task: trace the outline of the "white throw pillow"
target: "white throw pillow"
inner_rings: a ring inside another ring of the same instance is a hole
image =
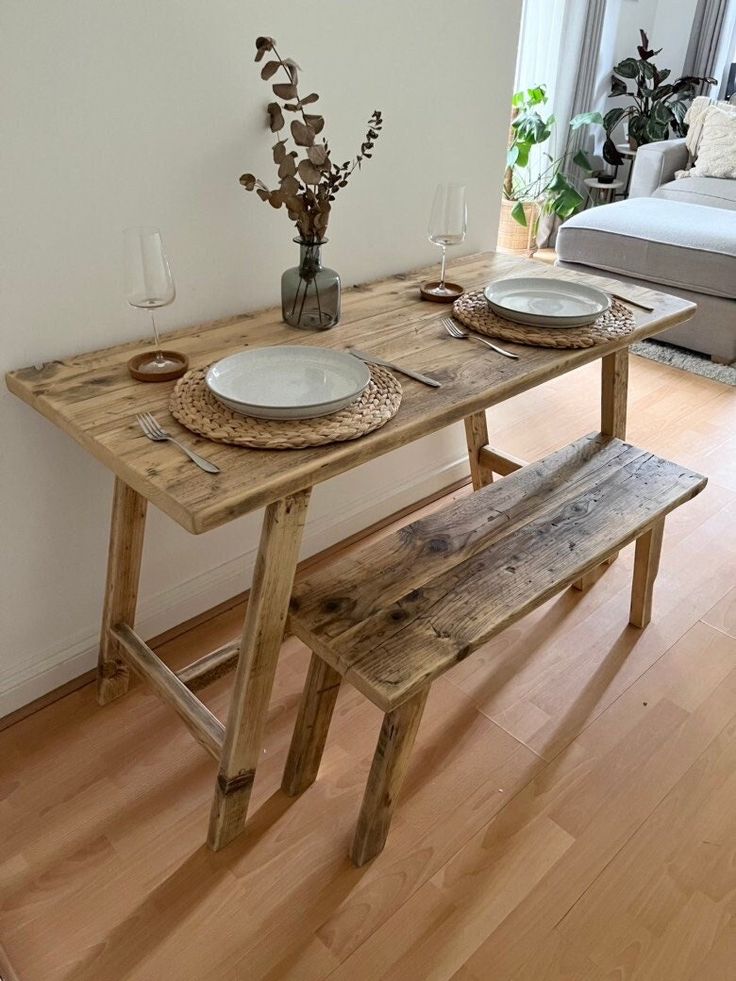
[[[705,114],[696,162],[690,173],[695,177],[710,177],[736,179],[736,114],[713,106]]]

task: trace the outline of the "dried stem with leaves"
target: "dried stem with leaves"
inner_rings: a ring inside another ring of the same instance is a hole
[[[261,68],[261,77],[268,81],[282,71],[286,80],[272,82],[272,90],[278,101],[273,101],[267,106],[269,129],[278,136],[273,148],[273,158],[278,170],[279,185],[273,189],[249,172],[240,177],[240,183],[275,208],[286,207],[289,217],[296,225],[301,239],[308,243],[319,243],[324,239],[332,206],[336,196],[348,183],[353,172],[360,168],[364,159],[370,158],[383,124],[381,112],[375,109],[369,120],[366,136],[355,158],[338,165],[331,160],[330,147],[325,138],[317,139],[324,127],[324,119],[321,115],[304,111],[318,101],[319,95],[314,92],[301,97],[299,93],[299,67],[293,59],[279,56],[273,37],[259,37],[256,41],[256,62],[260,62],[268,53],[272,56]],[[287,132],[285,112],[294,115]],[[290,138],[297,149],[287,149]]]

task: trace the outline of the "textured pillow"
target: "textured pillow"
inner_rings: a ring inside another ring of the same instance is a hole
[[[707,111],[704,119],[697,160],[691,171],[692,176],[736,179],[736,114],[714,106]]]
[[[705,96],[697,96],[693,101],[687,111],[684,120],[688,127],[688,131],[686,135],[686,145],[689,152],[691,163],[697,156],[704,122],[707,114],[714,105],[728,112],[736,113],[736,106],[726,102],[720,102]]]

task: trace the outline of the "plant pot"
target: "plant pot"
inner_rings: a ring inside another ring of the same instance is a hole
[[[291,326],[307,330],[325,330],[335,326],[339,322],[341,303],[341,282],[338,273],[322,265],[321,258],[321,248],[327,240],[308,242],[296,237],[294,241],[300,246],[300,265],[288,269],[281,275],[282,319]]]
[[[517,202],[503,198],[501,204],[501,210],[497,245],[499,249],[516,252],[532,253],[536,248],[536,225],[538,217],[538,205],[532,201],[523,203],[523,207],[527,222],[527,226],[522,226],[512,217],[511,213]]]

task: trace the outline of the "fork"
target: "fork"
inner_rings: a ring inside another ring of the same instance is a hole
[[[171,442],[181,450],[201,469],[212,474],[220,473],[221,469],[175,439],[162,427],[150,412],[137,414],[137,422],[146,437],[155,442]]]
[[[448,318],[443,318],[441,322],[447,331],[453,338],[466,340],[469,339],[475,340],[485,345],[496,352],[510,359],[516,360],[520,359],[518,355],[507,351],[497,346],[485,339],[464,331],[455,324],[455,322]]]

